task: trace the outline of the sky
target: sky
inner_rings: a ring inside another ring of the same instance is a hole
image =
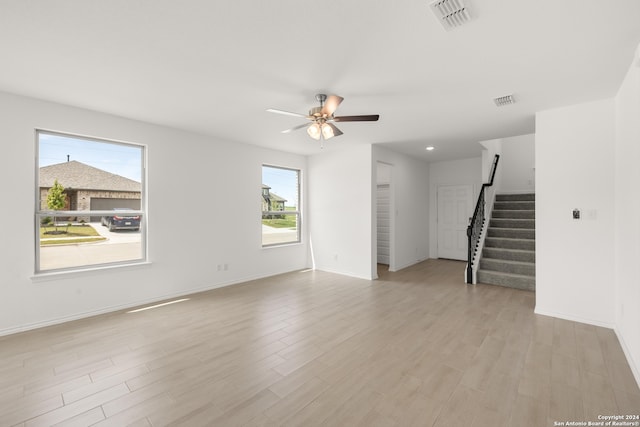
[[[290,207],[294,206],[299,207],[297,200],[297,177],[298,171],[294,170],[265,166],[263,166],[262,183],[271,187],[270,191],[287,200],[285,206]]]
[[[142,147],[139,146],[97,141],[46,133],[39,133],[39,167],[67,162],[67,155],[71,161],[76,161],[134,180],[141,183],[142,169]]]

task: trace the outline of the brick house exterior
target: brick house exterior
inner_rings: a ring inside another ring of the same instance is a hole
[[[65,188],[66,200],[65,210],[77,211],[98,210],[106,210],[116,208],[125,208],[140,209],[141,193],[141,183],[76,161],[62,163],[41,167],[39,171],[39,186],[40,206],[42,210],[47,210],[47,194],[56,179]],[[95,218],[78,217],[78,220],[98,220]]]

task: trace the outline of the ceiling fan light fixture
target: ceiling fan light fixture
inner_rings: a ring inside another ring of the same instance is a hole
[[[334,113],[344,98],[336,95],[317,94],[315,99],[320,102],[320,106],[311,108],[308,115],[270,108],[268,112],[298,117],[309,120],[312,123],[298,125],[285,130],[281,133],[289,133],[299,129],[306,128],[308,135],[315,140],[325,140],[342,135],[344,133],[332,123],[335,122],[374,122],[379,120],[379,114],[369,115],[335,116]]]
[[[331,138],[335,136],[334,133],[333,129],[329,124],[325,123],[321,124],[322,135],[325,140]]]
[[[308,135],[315,140],[319,140],[322,134],[321,131],[320,126],[316,123],[312,123],[309,127],[308,125],[307,131]]]

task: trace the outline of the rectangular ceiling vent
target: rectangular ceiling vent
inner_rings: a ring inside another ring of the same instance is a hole
[[[436,0],[429,5],[438,20],[447,31],[458,27],[468,22],[471,18],[468,7],[464,4],[463,0]]]
[[[499,107],[508,105],[516,103],[514,98],[513,95],[506,95],[500,97],[494,98],[495,105]]]

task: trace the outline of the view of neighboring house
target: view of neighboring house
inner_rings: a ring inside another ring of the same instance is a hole
[[[272,189],[268,185],[262,184],[262,211],[285,211],[285,203],[287,200],[270,191]]]
[[[46,209],[47,203],[47,193],[56,180],[65,188],[66,198],[66,205],[64,210],[109,210],[115,208],[123,208],[140,209],[141,191],[141,183],[88,165],[77,161],[69,161],[67,162],[41,167],[39,173],[39,187],[41,208]],[[98,220],[99,218],[92,218],[90,220]]]

